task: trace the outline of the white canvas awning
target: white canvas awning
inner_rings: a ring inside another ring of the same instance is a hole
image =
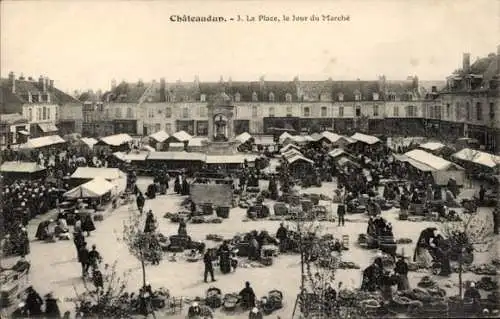
[[[117,135],[113,135],[101,138],[99,142],[111,146],[120,146],[128,143],[132,141],[133,141],[133,139],[130,135],[126,134],[115,134]]]
[[[145,161],[147,157],[149,154],[149,152],[142,151],[136,152],[138,151],[132,151],[128,153],[121,152],[117,152],[113,153],[114,156],[121,160],[126,162],[137,161]]]
[[[255,145],[259,145],[266,146],[274,145],[277,143],[274,141],[274,137],[270,135],[257,135],[253,136]]]
[[[283,144],[285,140],[292,137],[292,135],[286,132],[285,132],[279,136],[279,141],[280,145],[282,142]]]
[[[284,154],[285,153],[289,151],[290,149],[294,149],[298,151],[300,151],[300,148],[297,146],[293,144],[287,144],[287,145],[280,149],[280,153]]]
[[[381,142],[381,140],[374,136],[364,134],[360,133],[356,133],[350,137],[352,139],[366,144],[373,145],[377,143]]]
[[[80,141],[87,145],[89,148],[93,148],[94,145],[98,143],[98,141],[96,139],[92,138],[84,138],[86,137],[82,138],[81,137]]]
[[[69,198],[98,198],[104,195],[109,192],[112,192],[115,187],[116,186],[102,178],[96,178],[86,183],[81,185],[70,190],[64,194],[64,197]]]
[[[206,158],[206,163],[209,164],[243,164],[245,160],[245,156],[241,155],[227,155],[223,156],[219,155],[207,155]]]
[[[244,132],[235,137],[235,140],[239,141],[241,143],[245,143],[253,137],[247,132]]]
[[[205,161],[206,155],[201,153],[193,152],[175,152],[169,151],[167,152],[156,152],[150,153],[149,157],[148,155],[148,160],[167,160],[188,161]]]
[[[67,142],[59,136],[57,135],[50,135],[52,136],[48,136],[31,139],[26,142],[28,143],[23,144],[21,148],[28,149],[34,149],[53,145],[65,143]]]
[[[286,159],[289,164],[296,163],[294,162],[302,161],[306,162],[310,164],[314,164],[314,161],[311,160],[301,155],[297,154],[291,157]]]
[[[45,133],[56,132],[58,131],[58,128],[52,123],[38,123],[39,128]]]
[[[189,141],[192,137],[191,135],[186,132],[182,130],[177,132],[172,135],[174,138],[180,142],[182,142]]]
[[[438,142],[429,142],[427,143],[421,144],[419,147],[426,150],[434,151],[438,151],[443,148],[447,146],[443,144]]]
[[[85,179],[89,179],[102,178],[107,180],[111,180],[116,179],[121,177],[123,173],[117,168],[106,168],[86,167],[78,167],[76,171],[71,175],[72,178]]]
[[[452,157],[465,161],[474,163],[491,168],[496,168],[494,167],[500,166],[500,156],[480,151],[468,148],[466,148],[452,155]]]
[[[159,131],[148,136],[153,139],[157,142],[162,143],[166,141],[170,136],[166,131],[163,130]]]
[[[33,173],[44,170],[45,168],[39,165],[35,162],[25,162],[11,161],[9,162],[4,162],[0,167],[0,172],[24,173]]]
[[[408,152],[403,155],[412,160],[414,160],[409,163],[413,165],[413,161],[417,162],[421,165],[427,166],[432,171],[442,171],[450,169],[464,169],[459,166],[440,157],[434,155],[425,151],[416,149]]]
[[[208,140],[204,137],[194,137],[188,141],[188,147],[199,147],[203,146],[203,142]],[[170,145],[172,145],[171,143]]]

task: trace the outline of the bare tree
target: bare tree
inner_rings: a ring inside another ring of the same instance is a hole
[[[141,262],[143,288],[146,284],[146,264],[150,262],[159,262],[163,256],[163,252],[159,242],[157,231],[149,232],[144,232],[144,223],[141,217],[141,215],[132,213],[129,218],[128,222],[124,222],[122,238],[132,255],[136,257]]]
[[[74,286],[75,296],[74,303],[77,316],[83,317],[104,318],[130,318],[131,312],[128,303],[124,302],[122,297],[126,289],[127,283],[124,278],[128,278],[129,272],[125,272],[122,276],[119,275],[116,268],[117,262],[114,262],[112,265],[106,264],[103,271],[103,288],[98,288],[84,280],[84,292],[79,292]]]
[[[456,255],[458,263],[459,296],[462,300],[463,292],[463,279],[462,279],[464,263],[472,262],[473,254],[475,252],[481,252],[490,249],[492,242],[492,229],[493,231],[492,223],[487,217],[482,214],[464,214],[461,221],[457,222],[448,222],[442,225],[442,231],[445,236],[450,242],[451,253]]]

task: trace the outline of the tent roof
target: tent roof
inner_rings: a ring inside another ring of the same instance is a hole
[[[80,141],[87,145],[87,146],[91,148],[96,144],[99,142],[97,140],[93,138],[88,138],[84,137],[80,139]]]
[[[100,177],[98,177],[86,183],[72,189],[65,193],[64,196],[68,198],[77,198],[82,197],[86,198],[91,197],[91,198],[100,197],[111,191],[115,186],[111,183]]]
[[[39,148],[48,146],[53,145],[65,143],[66,141],[59,136],[57,135],[50,135],[52,136],[47,136],[31,139],[26,142],[22,147],[22,148],[29,149]]]
[[[457,165],[442,158],[434,155],[425,151],[416,149],[408,152],[404,154],[407,158],[413,160],[408,162],[416,167],[417,165],[421,166],[422,170],[428,171],[430,167],[431,171],[438,171],[447,170],[453,168],[463,169]],[[422,164],[428,167],[424,169],[424,167],[420,164]],[[414,164],[414,161],[419,162]]]
[[[304,156],[303,155],[300,151],[299,151],[293,148],[292,148],[288,151],[283,153],[282,156],[286,159],[288,159],[296,155]]]
[[[371,145],[381,142],[381,140],[374,136],[364,134],[360,133],[356,133],[350,137],[352,139]]]
[[[166,131],[162,130],[155,133],[149,135],[149,137],[155,140],[156,141],[161,143],[167,140],[169,137],[170,136]]]
[[[201,153],[195,152],[178,152],[169,151],[165,152],[154,152],[149,155],[148,159],[151,160],[169,160],[190,161],[205,161],[206,155]]]
[[[191,135],[186,132],[182,130],[173,134],[172,136],[178,140],[178,141],[182,142],[190,140],[192,137]]]
[[[281,149],[280,148],[280,153],[282,153],[282,154],[288,151],[293,148],[294,149],[298,150],[298,151],[300,150],[299,147],[293,144],[288,144],[285,146]]]
[[[291,138],[293,136],[287,132],[285,132],[279,136],[279,143],[283,143],[287,138]]]
[[[131,136],[127,134],[115,134],[117,135],[113,135],[101,138],[100,141],[101,142],[107,145],[114,146],[119,146],[127,143],[132,141],[133,140]]]
[[[130,161],[142,161],[146,160],[146,159],[149,154],[149,152],[142,151],[136,152],[138,151],[132,151],[128,153],[121,152],[117,152],[113,153],[114,156],[123,161],[129,162]]]
[[[203,146],[203,142],[209,140],[205,137],[193,137],[193,138],[189,140],[188,145],[190,147],[199,147]],[[174,143],[170,144],[171,145]]]
[[[225,156],[219,155],[207,155],[206,158],[206,163],[209,164],[243,164],[245,160],[245,156],[241,155],[223,155]]]
[[[315,163],[311,160],[301,155],[297,154],[289,158],[287,158],[288,163],[292,164],[298,161],[304,161],[311,164],[313,164]]]
[[[70,176],[73,178],[86,179],[103,178],[107,180],[112,180],[120,178],[124,173],[117,168],[106,168],[86,167],[78,167],[76,171]]]
[[[272,145],[276,144],[272,135],[255,135],[254,137],[253,135],[254,141],[254,143],[257,145]]]
[[[3,172],[29,173],[32,173],[44,170],[45,168],[39,165],[35,162],[25,162],[12,161],[8,162],[4,162],[0,167],[0,171]]]
[[[241,143],[245,143],[246,142],[253,137],[247,132],[243,132],[235,137],[235,139]]]
[[[465,148],[454,154],[452,156],[458,159],[471,162],[491,168],[493,168],[500,165],[500,156],[468,148]]]
[[[334,149],[330,152],[328,154],[330,157],[335,158],[341,155],[346,154],[348,153],[342,149],[338,148],[337,148],[335,149]]]
[[[427,143],[421,144],[419,147],[424,149],[432,151],[436,151],[441,149],[447,146],[443,144],[438,142],[429,142]]]

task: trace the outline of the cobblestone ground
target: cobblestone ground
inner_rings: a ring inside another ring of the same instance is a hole
[[[42,295],[51,291],[61,299],[60,307],[63,312],[67,310],[73,311],[74,305],[69,299],[82,289],[81,269],[76,257],[76,252],[72,241],[59,241],[55,243],[31,242],[31,253],[28,258],[32,264],[32,270],[29,278],[32,284]],[[299,255],[283,255],[276,258],[272,267],[260,268],[239,268],[233,273],[222,275],[216,270],[216,285],[225,293],[238,291],[243,288],[245,281],[250,281],[258,297],[265,295],[272,289],[278,289],[284,292],[284,308],[269,317],[291,318],[292,313],[300,281],[300,270]],[[106,213],[104,222],[96,222],[96,229],[87,240],[89,245],[95,244],[106,262],[111,264],[117,259],[119,271],[132,270],[131,275],[127,278],[130,291],[136,291],[141,285],[140,263],[130,255],[126,247],[118,240],[121,236],[122,226],[135,206],[124,205],[111,212]],[[170,262],[165,258],[159,266],[147,266],[147,280],[155,287],[167,287],[173,295],[187,297],[204,296],[209,285],[202,282],[203,262],[191,263],[181,260]],[[274,235],[279,225],[279,221],[242,221],[245,217],[245,210],[239,208],[231,209],[230,217],[221,224],[188,224],[188,233],[194,240],[205,240],[205,236],[210,233],[217,234],[230,238],[236,233],[254,230],[267,230]],[[350,237],[350,250],[343,254],[343,260],[355,262],[363,268],[369,265],[378,252],[374,250],[365,250],[356,246],[358,234],[366,232],[366,216],[350,215],[345,227],[337,227],[335,223],[324,222],[325,230],[339,237],[344,234]],[[173,194],[168,194],[146,202],[145,208],[153,210],[159,222],[159,229],[165,236],[177,233],[177,225],[162,217],[167,212],[176,212],[183,198]],[[398,246],[399,252],[403,247],[407,255],[412,255],[415,243],[421,230],[434,224],[427,222],[410,222],[397,220],[397,209],[383,212],[384,217],[392,223],[396,238],[409,238],[413,240],[412,244]],[[338,270],[336,277],[348,287],[359,287],[361,280],[361,270]],[[448,294],[457,294],[457,273],[448,278],[432,277],[442,284],[449,283]],[[303,192],[330,194],[335,187],[334,183],[326,183],[320,188],[310,188]],[[476,254],[475,263],[488,262],[498,249],[494,251]],[[43,216],[31,222],[28,228],[30,238],[34,239],[36,227],[41,220],[49,217]],[[414,288],[421,277],[430,273],[410,272],[410,282]],[[217,318],[247,318],[248,314],[224,314],[217,312]],[[151,180],[146,178],[139,178],[139,187],[144,190]],[[467,272],[463,280],[476,279],[481,277]],[[485,209],[478,212],[486,218],[491,218],[491,212]],[[2,264],[7,265],[14,263],[14,259],[5,259]],[[336,211],[336,205],[326,203],[327,208]],[[207,242],[209,246],[215,244]]]

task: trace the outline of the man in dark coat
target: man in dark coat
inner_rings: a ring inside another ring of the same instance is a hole
[[[50,318],[61,318],[61,314],[57,303],[58,301],[57,299],[53,297],[52,293],[50,293],[45,296],[45,317]]]
[[[499,233],[500,219],[500,210],[497,206],[493,211],[493,230],[494,234],[498,234]]]
[[[82,268],[82,276],[84,277],[87,275],[90,264],[89,261],[89,252],[86,246],[87,245],[84,241],[80,247],[78,251],[78,260],[81,264]]]
[[[34,290],[32,286],[30,286],[27,290],[26,307],[31,317],[36,316],[40,316],[42,313],[41,306],[43,305],[43,301],[39,294]]]
[[[338,226],[344,226],[345,222],[344,215],[345,217],[345,207],[344,203],[340,203],[338,206],[337,210],[338,220]]]
[[[288,235],[288,232],[283,223],[280,223],[280,227],[278,229],[276,235],[276,237],[279,241],[279,245],[281,253],[286,251],[286,243]]]
[[[145,205],[145,199],[142,193],[140,192],[139,191],[136,201],[138,209],[141,214],[143,213],[144,203]]]
[[[408,272],[409,270],[408,265],[405,260],[404,256],[401,256],[397,262],[396,262],[394,271],[398,276],[398,290],[401,291],[405,291],[410,289],[408,277]]]
[[[362,285],[361,289],[368,291],[375,291],[380,288],[381,280],[383,273],[383,266],[381,258],[376,258],[374,262],[363,271],[363,278]]]
[[[214,282],[215,281],[213,267],[213,261],[212,252],[211,250],[207,250],[204,255],[203,262],[204,260],[204,282],[207,283],[208,275],[209,274],[210,274],[212,282]]]
[[[485,185],[481,185],[480,188],[479,193],[479,197],[480,205],[483,205],[485,197],[486,191],[485,187],[483,186]]]
[[[100,254],[96,249],[96,245],[92,245],[92,249],[89,253],[89,262],[90,266],[94,269],[96,269],[98,268],[98,264],[102,261],[102,258]]]
[[[147,233],[151,233],[155,231],[156,229],[156,223],[155,218],[152,211],[153,210],[149,210],[146,218],[144,232]]]
[[[239,295],[241,298],[241,304],[244,309],[248,309],[254,307],[255,305],[255,294],[251,286],[250,287],[250,282],[247,281],[245,284],[245,288],[244,288],[240,291]]]

